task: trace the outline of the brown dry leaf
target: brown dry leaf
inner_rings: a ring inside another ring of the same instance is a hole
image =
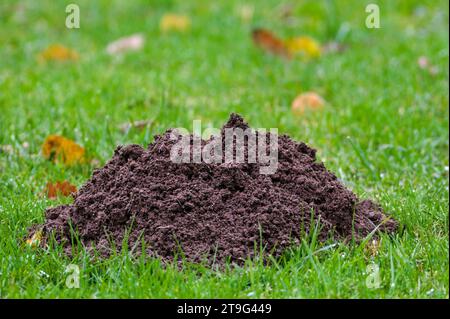
[[[142,48],[144,44],[145,40],[142,34],[135,34],[130,36],[117,39],[116,41],[112,42],[108,45],[106,49],[107,53],[111,55],[115,55],[128,51],[136,51]]]
[[[56,135],[49,135],[44,142],[42,146],[42,153],[45,158],[50,160],[54,162],[61,162],[67,165],[71,165],[84,162],[84,158],[85,152],[84,148],[77,144],[73,141],[62,136]]]
[[[51,45],[40,53],[38,57],[39,61],[74,61],[78,60],[79,56],[78,53],[62,45],[58,44],[54,44],[52,45]]]
[[[325,101],[321,96],[314,92],[306,92],[302,94],[301,94],[296,97],[292,103],[292,106],[291,106],[293,113],[298,114],[302,114],[307,110],[314,110],[321,109],[325,105]]]
[[[160,29],[161,31],[166,33],[171,31],[184,32],[190,29],[191,25],[191,21],[189,17],[185,15],[182,15],[170,13],[166,14],[161,18],[160,23]]]
[[[45,191],[44,191],[48,198],[53,199],[57,198],[58,196],[62,196],[66,197],[77,192],[77,188],[73,185],[66,181],[61,182],[57,181],[56,183],[49,182],[46,184]]]
[[[265,29],[254,29],[252,33],[252,38],[255,45],[260,48],[272,54],[284,57],[285,58],[290,58],[290,54],[284,42],[273,34],[273,33]]]
[[[34,232],[34,233],[31,237],[26,240],[26,244],[33,248],[37,247],[39,246],[42,239],[43,233],[43,231],[42,230],[38,230]]]
[[[124,123],[119,126],[120,131],[124,133],[128,131],[132,128],[134,128],[140,130],[141,130],[149,126],[154,122],[150,120],[140,120],[138,121]]]

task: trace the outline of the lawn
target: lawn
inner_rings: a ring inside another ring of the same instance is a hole
[[[449,298],[449,162],[448,1],[379,1],[381,29],[366,29],[366,1],[291,1],[281,5],[274,1],[260,1],[244,5],[238,1],[87,1],[5,1],[0,4],[0,220],[0,298],[103,298],[107,297],[140,298]],[[318,244],[312,237],[268,266],[252,260],[244,266],[215,270],[199,265],[186,264],[181,270],[172,265],[163,266],[158,260],[140,257],[136,259],[123,252],[103,260],[92,260],[84,253],[70,259],[57,248],[41,249],[31,248],[24,243],[28,228],[44,221],[45,208],[68,202],[68,198],[50,200],[41,194],[48,181],[67,180],[79,187],[89,178],[94,168],[110,159],[117,145],[134,143],[146,145],[169,127],[192,127],[192,120],[201,119],[204,126],[221,127],[231,112],[238,112],[254,127],[272,127],[316,148],[320,159],[359,196],[374,199],[402,225],[402,231],[393,236],[383,235],[375,252],[365,243]],[[250,34],[254,27],[264,27],[283,37],[307,35],[322,43],[335,41],[346,44],[346,51],[326,54],[316,59],[287,61],[262,51],[253,45]],[[43,159],[41,148],[46,136],[59,133],[85,147],[87,153],[98,161],[70,167]],[[291,102],[300,92],[315,91],[328,102],[323,109],[298,116],[291,113]],[[109,56],[104,49],[110,41],[135,33],[142,33],[146,40],[143,49],[118,56]],[[77,62],[38,62],[38,53],[56,42],[78,52]],[[163,34],[158,24],[165,13],[187,14],[193,22],[189,31]],[[81,21],[80,29],[65,28],[65,6],[72,2],[79,4]],[[66,268],[70,263],[80,267],[80,289],[66,288]],[[137,120],[151,120],[153,124],[142,130],[120,131],[120,124]],[[374,265],[379,268],[380,286],[375,288],[366,284]],[[421,68],[417,61],[423,55],[435,69]],[[253,19],[241,17],[253,7]],[[291,3],[291,17],[282,14]]]

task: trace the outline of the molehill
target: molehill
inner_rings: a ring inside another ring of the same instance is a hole
[[[173,131],[169,129],[165,134],[156,136],[154,142],[145,149],[138,145],[118,146],[111,160],[102,168],[95,170],[91,178],[76,193],[73,204],[46,209],[43,227],[44,245],[51,233],[64,247],[66,252],[70,255],[74,229],[80,242],[89,250],[94,249],[104,256],[108,256],[113,249],[120,249],[124,240],[135,253],[141,253],[143,242],[146,254],[170,262],[180,251],[187,261],[222,264],[227,260],[240,264],[248,257],[254,257],[262,246],[265,253],[277,257],[289,247],[296,245],[319,223],[318,238],[323,241],[331,238],[335,240],[360,239],[372,232],[395,232],[398,223],[384,214],[380,206],[369,200],[361,200],[341,183],[333,173],[329,172],[321,162],[316,161],[316,151],[305,144],[296,142],[285,135],[278,136],[278,168],[274,174],[261,175],[259,163],[174,163],[170,157],[170,150],[176,141],[171,138]],[[216,138],[224,138],[224,128],[249,128],[240,115],[232,114],[222,129],[222,135]],[[255,132],[257,139],[263,135]]]

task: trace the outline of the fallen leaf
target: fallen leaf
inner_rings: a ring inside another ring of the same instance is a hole
[[[265,29],[254,29],[252,33],[252,38],[255,45],[260,48],[272,54],[284,57],[285,58],[290,58],[290,55],[283,41],[277,37],[271,32]]]
[[[141,120],[139,121],[129,122],[121,124],[119,127],[120,131],[121,131],[124,133],[133,128],[140,130],[144,129],[145,128],[153,123],[153,121],[149,120]]]
[[[54,44],[52,45],[51,45],[40,53],[38,57],[39,61],[74,61],[78,60],[79,56],[78,53],[62,45],[58,44]]]
[[[62,196],[66,197],[77,192],[76,186],[72,185],[67,181],[60,182],[58,181],[55,183],[49,182],[46,184],[45,191],[44,191],[48,198],[53,199],[57,198],[58,196]]]
[[[191,25],[191,21],[189,17],[185,15],[171,14],[166,14],[161,18],[160,23],[160,30],[163,32],[167,32],[174,31],[183,32],[189,30]]]
[[[34,232],[34,233],[31,237],[26,240],[26,244],[33,248],[39,246],[42,239],[43,232],[42,230],[38,230]]]
[[[285,41],[285,46],[291,56],[296,56],[300,55],[307,58],[318,58],[321,54],[321,49],[320,45],[317,41],[310,37],[302,36],[304,37],[298,37],[289,39]]]
[[[107,53],[111,55],[115,55],[128,51],[136,51],[142,48],[144,44],[145,40],[143,35],[141,34],[136,34],[129,36],[120,38],[113,42],[109,43],[106,49]]]
[[[314,92],[306,92],[296,97],[292,103],[292,111],[296,114],[302,114],[307,110],[315,110],[320,109],[325,105],[325,101],[324,100],[321,96]]]
[[[62,136],[56,135],[49,135],[44,142],[42,146],[42,153],[45,158],[50,160],[54,162],[61,162],[67,165],[70,165],[84,162],[84,155],[85,151],[84,148],[77,144],[73,141]]]

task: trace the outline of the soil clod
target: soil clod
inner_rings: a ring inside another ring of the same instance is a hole
[[[144,240],[147,254],[169,262],[180,249],[186,259],[193,262],[209,261],[221,264],[229,258],[233,262],[240,264],[248,257],[255,256],[255,244],[274,256],[278,256],[288,247],[300,243],[303,237],[315,227],[314,221],[320,222],[319,239],[325,240],[331,237],[337,240],[343,240],[355,237],[360,239],[374,231],[394,232],[397,227],[397,222],[386,216],[378,205],[369,200],[361,200],[341,183],[324,165],[316,160],[316,151],[305,144],[296,142],[284,135],[278,137],[278,168],[274,174],[268,175],[260,174],[258,163],[231,164],[227,163],[173,163],[170,158],[170,151],[175,142],[169,129],[165,134],[155,137],[155,141],[145,149],[138,145],[118,146],[111,160],[102,168],[95,170],[91,178],[79,189],[72,204],[47,209],[43,230],[47,237],[52,231],[57,240],[63,244],[67,252],[71,251],[71,229],[76,229],[80,242],[89,249],[93,247],[103,255],[109,255],[113,247],[120,248],[125,238],[138,254],[141,250],[141,244]],[[249,128],[240,116],[233,114],[223,128]]]

